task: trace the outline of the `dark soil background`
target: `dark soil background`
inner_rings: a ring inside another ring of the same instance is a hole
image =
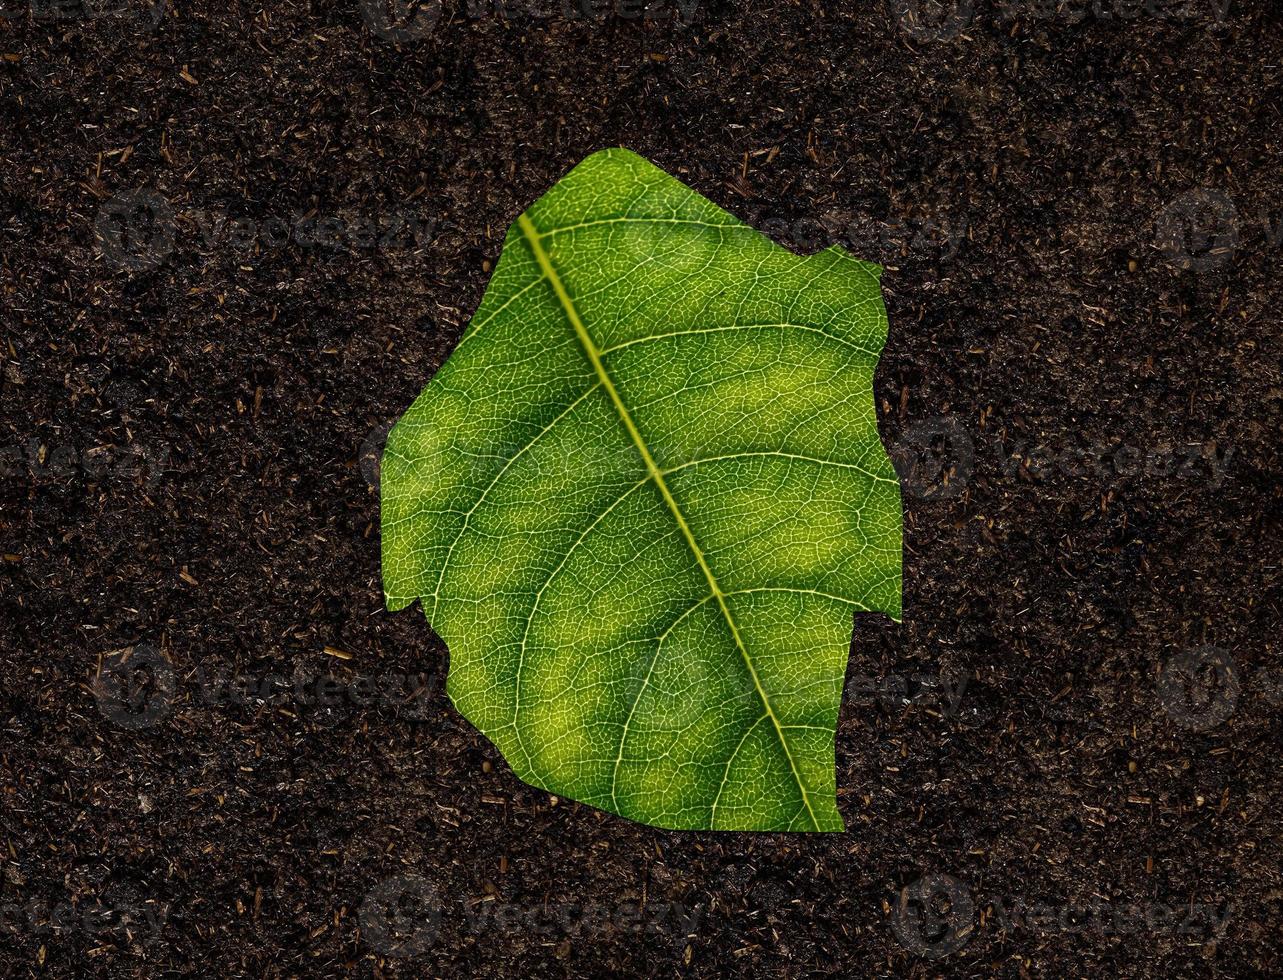
[[[1283,920],[1281,741],[1283,305],[1283,11],[1269,0],[966,4],[788,2],[565,8],[560,1],[456,4],[394,19],[374,1],[241,3],[42,0],[9,7],[0,22],[0,965],[5,976],[1164,976],[1278,974]],[[806,252],[836,241],[883,265],[891,328],[877,383],[883,436],[905,473],[905,622],[859,617],[836,752],[845,835],[673,834],[638,826],[523,786],[443,694],[448,654],[417,609],[389,616],[381,603],[376,456],[381,433],[410,403],[458,341],[514,217],[586,154],[611,144],[631,147],[788,246]]]

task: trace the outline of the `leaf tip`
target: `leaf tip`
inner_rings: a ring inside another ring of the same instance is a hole
[[[600,149],[590,154],[573,167],[570,173],[596,170],[600,168],[622,168],[635,176],[639,171],[647,173],[657,171],[664,172],[648,159],[625,146],[612,146]]]

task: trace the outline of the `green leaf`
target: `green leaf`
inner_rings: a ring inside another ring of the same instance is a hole
[[[901,519],[899,485],[877,432],[871,379],[887,332],[876,267],[834,247],[808,257],[792,255],[638,156],[611,149],[587,158],[522,215],[509,231],[488,291],[457,349],[390,434],[382,462],[383,585],[392,611],[418,600],[451,652],[448,692],[459,711],[495,743],[518,776],[537,787],[649,824],[680,829],[843,830],[835,799],[834,739],[855,610],[900,615]]]

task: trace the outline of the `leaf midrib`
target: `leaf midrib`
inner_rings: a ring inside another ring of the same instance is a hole
[[[820,830],[820,825],[812,808],[808,792],[795,763],[781,725],[762,684],[720,587],[681,511],[671,493],[657,464],[601,360],[600,351],[586,328],[562,280],[543,246],[540,233],[526,213],[518,217],[517,222],[541,270],[551,285],[605,391],[610,397],[622,422],[643,459],[649,475],[654,481],[675,519],[703,574],[729,628],[763,705],[766,715],[771,721],[814,828]]]

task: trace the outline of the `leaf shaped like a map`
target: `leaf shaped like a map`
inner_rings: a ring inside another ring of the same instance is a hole
[[[843,830],[835,798],[834,741],[855,610],[900,615],[901,535],[900,488],[877,431],[871,381],[887,329],[878,268],[834,247],[805,258],[789,253],[645,160],[625,150],[606,150],[587,158],[517,219],[481,304],[457,348],[391,433],[382,460],[383,581],[390,610],[418,601],[451,652],[447,691],[460,712],[495,743],[519,778],[546,790],[647,824],[678,829]]]

